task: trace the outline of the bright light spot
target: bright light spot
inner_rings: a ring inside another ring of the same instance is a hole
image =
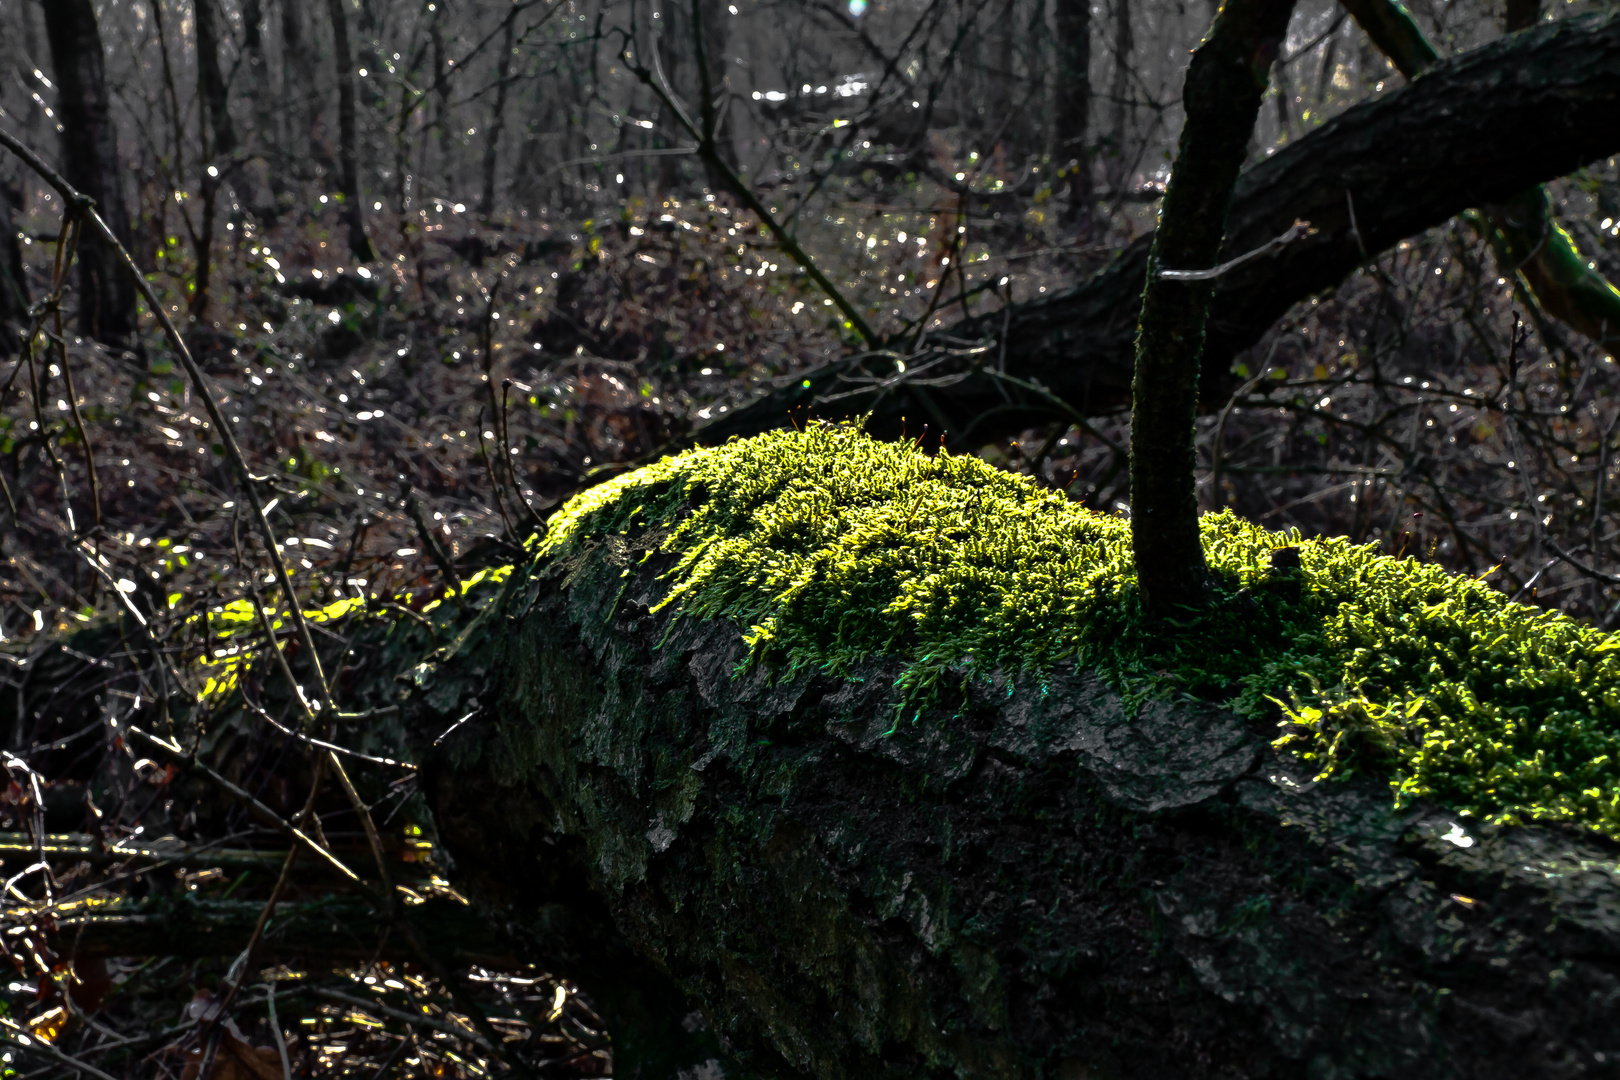
[[[397,549],[396,556],[401,557],[411,556],[417,553],[417,549],[409,547]]]
[[[323,194],[319,197],[319,201],[321,204],[325,204],[329,201],[328,196]]]
[[[616,183],[620,184],[624,184],[624,175],[621,173],[617,173],[615,179]]]
[[[328,313],[328,321],[334,324],[341,322],[341,315],[335,310]]]
[[[780,102],[786,100],[788,95],[785,92],[773,90],[765,92],[763,96],[765,100],[772,102]]]
[[[1474,845],[1475,840],[1466,834],[1458,823],[1453,822],[1449,831],[1441,839],[1448,841],[1461,848],[1467,848]]]
[[[363,78],[367,77],[369,73],[366,68],[362,67],[363,68],[358,69],[358,75]]]
[[[356,268],[356,273],[362,278],[368,280],[372,278],[372,273],[367,267],[361,266]]]
[[[215,165],[209,165],[206,171],[210,178],[217,178],[219,175],[219,171]]]
[[[452,208],[455,213],[463,213],[466,209],[465,204],[457,203]]]
[[[867,8],[867,4],[866,0],[849,0],[848,9],[851,16],[858,18],[863,15]]]

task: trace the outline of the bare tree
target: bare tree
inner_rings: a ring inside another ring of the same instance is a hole
[[[103,48],[92,0],[53,0],[43,6],[57,88],[62,127],[61,140],[63,171],[70,183],[96,201],[100,214],[127,248],[131,243],[117,139],[103,67]],[[135,291],[109,247],[98,236],[86,234],[80,248],[81,305],[79,319],[81,331],[107,343],[124,344],[135,330]]]
[[[1149,610],[1161,615],[1198,600],[1204,584],[1205,567],[1197,519],[1193,422],[1197,411],[1199,366],[1214,280],[1173,280],[1166,273],[1207,270],[1220,251],[1233,189],[1245,157],[1272,60],[1286,32],[1294,0],[1233,0],[1222,7],[1207,40],[1195,53],[1184,81],[1183,102],[1187,117],[1155,235],[1139,322],[1133,392],[1131,447],[1132,534],[1140,591]]]
[[[363,262],[376,258],[376,252],[366,231],[360,188],[358,158],[359,153],[356,108],[356,74],[343,0],[326,0],[333,33],[335,66],[338,88],[340,193],[343,199],[342,214],[346,226],[348,246],[353,257]]]

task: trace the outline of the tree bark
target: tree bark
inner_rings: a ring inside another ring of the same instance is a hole
[[[55,0],[42,6],[59,96],[63,174],[73,186],[96,201],[99,212],[125,247],[133,249],[110,101],[104,77],[103,50],[92,0]],[[80,281],[80,331],[108,344],[125,345],[135,330],[135,291],[111,249],[87,229],[79,245]]]
[[[1056,0],[1054,16],[1058,55],[1057,101],[1054,119],[1055,159],[1067,170],[1068,202],[1064,213],[1068,223],[1078,228],[1082,236],[1089,235],[1092,212],[1093,186],[1088,138],[1091,97],[1089,84],[1091,52],[1090,0]]]
[[[23,188],[11,189],[0,182],[0,358],[8,358],[19,351],[21,339],[29,324],[28,310],[31,302],[17,236],[18,219],[14,214],[14,190],[19,196]]]
[[[194,0],[194,26],[197,42],[198,70],[198,99],[202,105],[202,169],[200,180],[202,220],[197,234],[197,266],[189,312],[194,319],[202,320],[208,312],[211,289],[212,250],[220,176],[219,162],[228,160],[236,149],[237,141],[228,106],[228,89],[219,65],[215,0]]]
[[[636,1014],[605,1005],[615,1042],[615,1074],[675,1080],[677,1053],[646,1024],[658,1017],[713,1022],[725,1049],[707,1076],[935,1078],[1299,1076],[1576,1077],[1612,1042],[1611,988],[1620,977],[1620,885],[1611,848],[1566,832],[1468,827],[1461,847],[1455,815],[1427,805],[1394,812],[1387,785],[1365,780],[1315,784],[1261,732],[1212,707],[1186,702],[1131,707],[1081,669],[963,689],[893,732],[896,665],[874,662],[847,681],[816,672],[774,683],[762,672],[739,676],[744,626],[671,616],[658,536],[633,528],[575,559],[516,570],[501,600],[442,662],[416,669],[407,710],[441,837],[465,873],[462,887],[514,926],[540,926],[559,909],[653,973]],[[603,963],[563,970],[593,994],[623,983],[622,967]],[[470,710],[475,715],[433,749],[447,725]]]
[[[491,120],[487,133],[483,166],[481,195],[478,210],[481,216],[487,217],[494,211],[499,144],[504,128],[509,74],[518,9],[514,4],[505,21],[500,55],[497,62],[497,85]]]
[[[1295,303],[1333,287],[1360,266],[1405,238],[1441,223],[1472,206],[1498,201],[1620,150],[1620,129],[1611,120],[1620,109],[1620,12],[1548,23],[1437,65],[1416,82],[1354,107],[1238,176],[1220,260],[1258,248],[1303,219],[1317,230],[1271,257],[1250,262],[1217,280],[1200,373],[1200,408],[1219,408],[1235,385],[1228,365],[1234,354],[1254,343]],[[906,384],[851,383],[865,374],[856,358],[795,375],[793,382],[698,429],[692,437],[707,443],[788,425],[790,409],[828,418],[873,412],[869,430],[899,435],[903,416],[932,416],[957,445],[977,445],[991,438],[1077,412],[1091,415],[1118,410],[1128,401],[1135,323],[1152,235],[1139,238],[1098,274],[1073,288],[947,326],[938,336],[991,343],[1019,384],[971,358],[930,370],[935,379],[921,394]]]
[[[217,0],[194,0],[194,25],[197,38],[199,99],[202,103],[206,121],[212,134],[214,156],[227,159],[237,149],[237,137],[228,107],[228,88],[219,63],[219,37]]]
[[[1154,235],[1140,312],[1132,391],[1130,470],[1132,536],[1139,589],[1149,612],[1161,616],[1199,600],[1204,585],[1205,567],[1197,520],[1194,431],[1198,399],[1198,375],[1214,281],[1178,281],[1163,276],[1166,272],[1210,269],[1220,251],[1233,189],[1245,157],[1268,77],[1294,7],[1294,0],[1225,0],[1206,40],[1194,53],[1184,80],[1183,101],[1186,118]]]
[[[375,250],[365,230],[364,218],[358,174],[358,152],[357,116],[354,60],[348,33],[348,26],[343,0],[326,0],[334,38],[334,55],[339,95],[339,145],[341,194],[343,198],[342,216],[346,226],[348,243],[351,254],[358,262],[369,262],[376,258]]]

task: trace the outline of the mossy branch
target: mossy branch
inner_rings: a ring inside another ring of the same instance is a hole
[[[1501,204],[1480,208],[1486,238],[1490,242],[1504,271],[1515,272],[1541,308],[1599,345],[1611,349],[1620,343],[1620,292],[1582,255],[1570,234],[1555,222],[1545,186],[1537,185]],[[1343,4],[1374,43],[1408,80],[1415,79],[1441,61],[1439,55],[1408,10],[1397,0],[1343,0]],[[1513,30],[1527,29],[1530,24],[1508,27]]]
[[[1198,271],[1214,266],[1221,248],[1228,210],[1267,81],[1269,69],[1294,8],[1293,0],[1226,0],[1205,42],[1195,51],[1183,85],[1186,119],[1154,238],[1140,314],[1132,391],[1131,478],[1132,532],[1139,586],[1148,609],[1160,615],[1199,599],[1206,573],[1199,537],[1193,425],[1198,403],[1199,368],[1214,280],[1173,280],[1160,275],[1163,270]]]

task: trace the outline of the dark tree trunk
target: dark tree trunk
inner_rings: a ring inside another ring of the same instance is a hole
[[[1055,160],[1066,170],[1068,201],[1064,213],[1068,223],[1079,228],[1082,235],[1088,235],[1092,214],[1093,186],[1088,138],[1091,101],[1090,85],[1091,39],[1090,0],[1055,0],[1054,18],[1058,56],[1054,124]]]
[[[1151,248],[1139,322],[1134,375],[1130,457],[1132,535],[1139,588],[1148,611],[1161,616],[1199,600],[1204,583],[1205,567],[1197,520],[1194,431],[1198,400],[1198,375],[1214,281],[1175,281],[1162,276],[1167,271],[1205,270],[1213,267],[1221,249],[1232,192],[1249,146],[1266,81],[1294,8],[1294,0],[1226,0],[1205,42],[1195,51],[1184,80],[1183,101],[1186,117]]]
[[[202,135],[204,143],[200,181],[202,218],[197,236],[197,266],[190,311],[193,318],[201,320],[206,316],[210,304],[212,259],[217,201],[223,163],[226,169],[238,143],[228,107],[228,89],[219,65],[216,0],[194,0],[194,26],[197,42],[198,70],[198,99],[202,106]]]
[[[356,261],[367,262],[376,259],[376,254],[365,228],[358,173],[358,153],[357,114],[354,59],[349,39],[348,26],[343,0],[326,0],[334,38],[334,57],[339,95],[339,159],[341,192],[343,199],[342,216],[346,225],[349,250]]]
[[[214,158],[228,158],[237,149],[237,138],[228,107],[228,88],[219,63],[219,33],[217,0],[194,0],[194,24],[197,40],[199,98],[213,142],[212,150]]]
[[[1235,386],[1228,364],[1234,353],[1254,343],[1295,303],[1335,286],[1370,257],[1475,205],[1501,200],[1620,151],[1620,129],[1611,120],[1620,110],[1620,12],[1550,23],[1438,65],[1414,83],[1349,110],[1240,175],[1234,192],[1221,259],[1255,249],[1304,219],[1318,231],[1269,258],[1256,260],[1218,279],[1200,371],[1202,408],[1219,408]],[[955,324],[951,334],[996,342],[1005,333],[1008,373],[1044,389],[1040,394],[1003,382],[988,366],[964,367],[958,384],[929,386],[927,406],[900,386],[861,395],[839,381],[859,363],[849,359],[798,375],[791,385],[698,430],[705,443],[786,425],[790,410],[812,406],[819,417],[857,416],[875,408],[870,430],[899,434],[904,416],[934,415],[958,446],[972,444],[1060,416],[1046,394],[1092,416],[1128,404],[1136,303],[1142,292],[1152,235],[1139,238],[1093,279],[1046,297]]]
[[[91,0],[52,0],[43,7],[59,98],[59,113],[64,129],[61,137],[63,172],[69,183],[96,201],[98,210],[125,248],[133,247],[122,183],[122,172],[103,69],[103,49]],[[90,230],[85,230],[79,246],[80,278],[80,330],[108,344],[126,344],[135,330],[136,291],[113,251]]]
[[[729,134],[731,126],[727,121],[729,110],[721,109],[726,83],[729,29],[727,5],[719,0],[693,0],[668,4],[663,9],[662,32],[656,45],[664,72],[689,115],[701,125],[701,118],[712,113],[715,121],[715,151],[733,171],[739,164]],[[661,160],[661,186],[667,190],[677,186],[680,173],[680,158],[667,156]],[[720,170],[705,162],[705,179],[712,191],[729,190]],[[675,144],[688,139],[673,116],[666,117],[663,127]],[[704,63],[697,60],[700,31]],[[704,86],[709,88],[709,101],[704,103]]]
[[[487,130],[479,213],[486,217],[494,211],[499,143],[504,130],[508,83],[516,20],[519,9],[514,6],[505,20],[501,51],[497,63],[497,84],[491,122]]]
[[[0,358],[6,358],[16,354],[29,323],[28,309],[31,302],[17,236],[18,218],[14,210],[22,188],[13,189],[0,182]]]
[[[1505,0],[1503,24],[1506,31],[1511,33],[1531,27],[1539,20],[1541,12],[1540,7],[1540,0]]]
[[[1127,707],[1092,674],[1074,670],[962,691],[894,731],[896,666],[873,662],[848,681],[815,672],[774,683],[761,672],[738,677],[745,627],[657,611],[673,556],[641,557],[663,540],[631,527],[567,563],[516,570],[503,597],[444,663],[418,668],[407,711],[423,756],[423,788],[467,890],[514,928],[547,929],[565,912],[578,932],[580,966],[562,969],[600,1000],[615,1038],[615,1075],[670,1080],[707,1052],[685,1034],[711,1021],[728,1052],[704,1075],[773,1078],[1304,1077],[1573,1078],[1613,1044],[1612,988],[1620,979],[1620,887],[1611,846],[1554,830],[1469,828],[1461,848],[1454,813],[1423,805],[1395,812],[1387,785],[1369,780],[1319,783],[1237,718],[1193,702]],[[429,745],[469,709],[475,713],[435,750]]]

